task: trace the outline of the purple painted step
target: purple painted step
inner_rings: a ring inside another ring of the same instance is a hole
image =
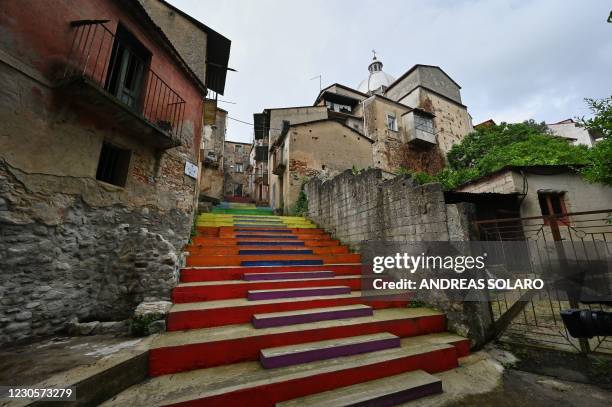
[[[262,314],[255,314],[252,318],[252,325],[256,328],[265,328],[290,325],[336,319],[363,317],[373,315],[373,309],[369,306],[361,304],[355,304],[355,305],[321,308]]]
[[[336,274],[332,271],[306,271],[304,272],[284,272],[262,273],[245,273],[242,280],[249,281],[275,280],[296,279],[330,278]]]
[[[260,362],[264,368],[275,368],[346,356],[400,347],[400,338],[390,333],[379,333],[377,334],[359,336],[314,342],[288,346],[265,349],[260,350]]]
[[[283,402],[277,403],[275,407],[318,407],[324,405],[339,407],[386,407],[400,405],[425,396],[443,393],[442,384],[440,379],[422,370],[415,370],[396,375],[327,391]]]
[[[247,299],[252,301],[255,300],[264,300],[286,298],[321,296],[334,295],[349,294],[351,291],[350,287],[346,286],[329,286],[327,287],[315,287],[293,288],[266,290],[249,290],[247,293]]]

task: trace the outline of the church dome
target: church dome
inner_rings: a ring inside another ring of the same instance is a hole
[[[383,63],[377,59],[374,54],[373,60],[368,67],[369,72],[369,76],[359,84],[358,89],[360,92],[369,94],[372,93],[380,93],[381,86],[383,92],[391,83],[395,81],[395,78],[383,71]]]

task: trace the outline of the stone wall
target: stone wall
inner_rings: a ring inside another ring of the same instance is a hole
[[[78,98],[68,99],[35,69],[0,50],[0,120],[3,130],[0,140],[0,346],[18,341],[55,334],[62,331],[73,321],[121,321],[131,316],[136,306],[141,302],[168,299],[172,287],[176,284],[182,248],[189,238],[195,205],[196,181],[184,174],[185,161],[198,162],[201,108],[195,116],[188,113],[199,108],[189,98],[181,139],[183,146],[161,152],[124,126],[79,106],[88,105]],[[101,148],[104,141],[131,151],[125,185],[118,187],[95,179]]]
[[[308,217],[352,249],[359,250],[367,241],[389,242],[389,247],[395,251],[401,242],[454,241],[469,241],[470,234],[469,225],[471,207],[466,204],[446,204],[441,186],[436,184],[417,185],[411,178],[403,176],[386,179],[383,172],[376,168],[354,176],[351,171],[346,171],[331,180],[324,182],[315,178],[305,185],[305,189],[308,200]],[[447,313],[448,329],[473,339],[473,345],[482,345],[486,339],[490,318],[487,303],[473,302],[457,303],[446,298],[443,292],[428,292],[427,303]],[[395,253],[381,253],[378,255],[390,255]]]
[[[71,321],[117,321],[129,318],[139,302],[169,299],[171,288],[177,284],[180,250],[190,232],[191,216],[177,210],[162,212],[152,207],[130,208],[120,204],[96,207],[87,203],[80,194],[60,193],[48,194],[34,191],[19,171],[0,161],[0,271],[0,345],[63,331]]]

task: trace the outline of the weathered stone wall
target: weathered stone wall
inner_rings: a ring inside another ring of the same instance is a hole
[[[188,235],[191,217],[178,209],[165,212],[146,207],[135,209],[119,204],[104,206],[90,206],[80,194],[35,192],[21,172],[0,161],[0,280],[0,345],[32,337],[49,335],[63,330],[72,319],[76,318],[80,321],[116,321],[128,318],[137,304],[146,299],[169,299],[171,289],[178,282],[179,251]]]
[[[326,182],[316,179],[311,180],[305,187],[308,203],[308,217],[345,244],[357,250],[368,241],[388,242],[394,245],[389,248],[395,251],[401,242],[454,241],[467,241],[470,236],[470,206],[463,204],[445,204],[443,191],[439,184],[417,185],[411,178],[403,176],[387,179],[379,168],[354,175],[349,170]],[[469,336],[475,345],[480,345],[484,342],[490,319],[487,303],[452,302],[441,292],[432,292],[426,294],[427,303],[446,312],[449,329],[460,334]],[[381,253],[377,255],[393,255],[395,253]]]

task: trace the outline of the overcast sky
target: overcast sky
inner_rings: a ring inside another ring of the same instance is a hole
[[[490,118],[498,121],[520,121],[532,118],[538,121],[554,122],[586,113],[583,97],[606,97],[612,94],[612,24],[606,23],[611,3],[601,0],[561,1],[553,0],[526,1],[510,0],[485,1],[474,0],[422,1],[392,0],[299,0],[169,0],[173,4],[232,40],[230,66],[239,72],[229,72],[224,96],[220,98],[237,104],[220,103],[230,116],[252,123],[252,114],[266,108],[311,105],[319,91],[319,81],[309,79],[321,73],[323,87],[336,82],[355,87],[366,77],[374,48],[387,73],[397,78],[416,63],[438,65],[462,86],[462,99],[476,124]],[[227,139],[250,142],[252,138],[252,127],[228,119]]]

